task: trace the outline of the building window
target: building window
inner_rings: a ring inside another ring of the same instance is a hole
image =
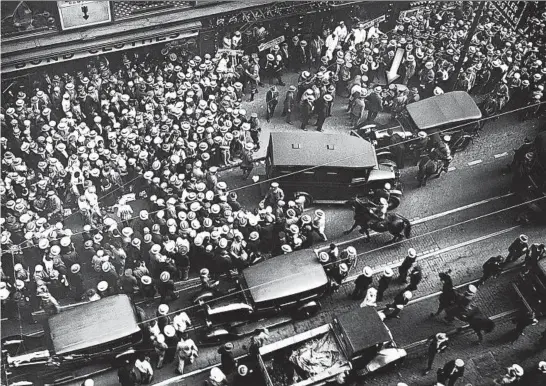
[[[165,11],[169,11],[178,10],[195,6],[195,1],[113,1],[112,4],[113,15],[115,20],[123,19],[147,15],[151,13],[161,13]]]
[[[1,1],[1,8],[2,17],[1,22],[1,33],[3,38],[7,38],[23,34],[52,31],[58,31],[59,22],[57,4],[53,1]]]

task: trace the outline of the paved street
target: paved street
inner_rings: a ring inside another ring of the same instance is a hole
[[[389,326],[403,346],[426,338],[434,333],[454,328],[439,320],[427,317],[436,307],[435,297],[427,298],[442,289],[436,273],[450,269],[456,285],[478,279],[483,262],[490,256],[506,253],[506,247],[523,231],[533,240],[538,240],[545,234],[542,227],[522,227],[514,221],[522,209],[519,202],[509,191],[510,176],[502,174],[502,168],[510,161],[512,146],[536,131],[535,122],[531,121],[518,125],[516,131],[509,116],[486,125],[480,138],[465,152],[458,155],[453,163],[454,170],[422,188],[415,188],[415,166],[403,169],[404,197],[398,211],[413,221],[412,238],[393,245],[386,245],[390,235],[373,235],[371,243],[365,243],[357,231],[347,236],[342,235],[343,230],[350,226],[353,212],[340,206],[320,207],[326,211],[327,221],[326,235],[341,246],[354,245],[359,255],[357,266],[351,271],[347,282],[340,291],[322,301],[323,309],[320,315],[309,320],[287,325],[272,331],[270,342],[328,323],[332,314],[348,310],[359,305],[346,297],[352,290],[352,281],[366,264],[379,272],[386,266],[397,267],[409,247],[415,248],[419,254],[418,260],[426,276],[415,295],[427,300],[417,301],[405,310],[401,320],[389,321]],[[492,316],[518,307],[510,283],[516,273],[503,275],[496,283],[488,283],[480,293],[480,305],[488,316]],[[221,177],[237,189],[242,203],[251,207],[261,199],[256,185],[246,189],[237,169],[223,172]],[[194,323],[201,324],[202,318],[195,308],[191,308],[190,300],[199,291],[195,280],[180,284],[180,299],[169,304],[173,309],[189,307],[188,312]],[[220,360],[215,347],[200,347],[200,355],[194,364],[186,367],[188,373],[215,365]],[[419,374],[420,369],[413,366],[400,378],[409,377],[417,384],[427,384],[432,378],[422,378]],[[172,364],[155,373],[154,382],[163,382],[174,376]],[[503,341],[498,339],[487,343],[500,353],[498,371],[502,371],[502,349]],[[245,355],[248,338],[235,342],[235,355]],[[108,372],[96,378],[109,384],[115,380],[114,372]],[[204,373],[197,373],[195,377],[183,378],[182,384],[193,385]],[[394,286],[387,291],[384,304],[400,290],[401,286]],[[372,378],[365,383],[373,385],[375,380],[394,382],[393,377],[385,374],[383,378]],[[153,304],[141,304],[149,315],[153,315],[157,302]],[[474,160],[483,160],[479,164],[467,165]],[[315,247],[319,249],[328,243],[317,243]],[[417,361],[411,354],[410,363]],[[508,153],[500,158],[494,155]],[[200,337],[194,332],[196,340]]]
[[[396,386],[499,386],[508,366],[518,363],[526,370],[520,386],[546,385],[546,368],[537,371],[538,361],[545,361],[546,315],[546,223],[543,211],[531,211],[531,203],[546,208],[546,143],[545,108],[546,2],[496,2],[232,1],[120,1],[110,2],[2,2],[1,215],[0,285],[2,354],[1,385],[136,386],[264,386],[315,385],[332,375],[341,361],[349,380],[337,379],[329,384]],[[371,350],[388,347],[387,339],[364,342],[385,332],[373,308],[380,312],[396,346],[407,351],[405,360],[357,379],[356,374],[370,364]],[[208,382],[211,369],[229,372],[219,350],[227,339],[206,340],[213,329],[225,327],[238,365],[245,364],[256,377],[239,385],[232,370],[226,382]],[[395,272],[382,300],[373,305],[373,289],[356,301],[355,289],[369,276],[375,289],[386,269]],[[429,339],[442,331],[449,336],[449,348],[438,355],[430,372],[424,375]],[[465,361],[465,374],[458,382],[437,382],[437,370],[456,357]],[[267,324],[275,349],[255,358],[251,337]],[[423,278],[416,284],[404,281],[404,266],[411,249]],[[357,252],[349,269],[327,254],[333,243],[341,252],[352,246]],[[297,346],[323,335],[328,328],[330,341],[299,356]],[[304,192],[314,199],[301,208],[279,190]],[[161,350],[177,347],[175,356],[186,356],[183,370],[171,359],[162,365]],[[495,323],[481,343],[468,322]],[[362,307],[362,317],[330,325],[336,316]],[[128,349],[126,381],[118,379],[119,357]],[[530,323],[522,336],[514,339],[515,317]],[[481,279],[495,256],[500,256],[495,277]],[[447,301],[446,311],[460,312],[453,321],[435,312]],[[312,307],[312,301],[319,305],[311,317],[300,317],[302,305]],[[530,250],[510,262],[519,240]],[[419,187],[418,169],[432,176],[425,187]],[[183,310],[192,322],[178,324],[172,319]],[[214,292],[210,300],[196,302],[204,287]],[[348,203],[323,204],[355,195],[354,210]],[[367,236],[353,222],[378,230]],[[399,190],[400,206],[387,213]],[[286,105],[293,110],[290,124],[283,115]],[[274,362],[275,369],[261,377],[260,371]],[[197,354],[184,341],[190,337],[196,343]],[[219,291],[205,285],[220,280]],[[397,314],[395,301],[406,301]],[[338,362],[325,371],[328,359]]]

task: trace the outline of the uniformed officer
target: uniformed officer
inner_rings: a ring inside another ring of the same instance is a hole
[[[359,275],[355,281],[355,287],[350,297],[355,300],[359,300],[363,298],[367,292],[368,288],[373,282],[373,273],[372,268],[367,266],[362,269],[362,274]]]
[[[424,372],[424,375],[427,375],[431,371],[434,360],[436,355],[445,351],[448,347],[449,343],[449,339],[445,333],[438,333],[429,338],[428,343],[429,343],[427,355],[427,367]]]
[[[377,298],[378,302],[383,300],[384,293],[388,288],[390,284],[392,281],[394,273],[392,269],[387,267],[383,272],[382,276],[379,280],[377,292]]]
[[[266,108],[267,106],[266,119],[269,124],[271,118],[274,114],[276,107],[278,103],[279,96],[279,92],[274,84],[269,90],[267,93],[266,98]]]
[[[282,116],[286,116],[286,122],[290,124],[291,124],[292,118],[292,112],[294,109],[296,101],[295,100],[295,93],[298,89],[293,85],[291,85],[286,93],[284,101],[284,106]]]
[[[285,195],[283,191],[279,186],[280,185],[276,182],[272,182],[270,188],[264,199],[265,206],[271,206],[272,208],[276,208],[279,201],[283,200],[284,202]]]
[[[529,253],[528,236],[521,234],[508,248],[509,253],[506,259],[506,263],[515,261],[520,258],[520,257]]]
[[[409,248],[406,256],[399,268],[399,281],[406,283],[407,281],[408,272],[413,265],[415,263],[417,254],[415,249],[411,248]]]

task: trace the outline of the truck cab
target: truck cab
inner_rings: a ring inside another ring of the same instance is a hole
[[[268,345],[261,347],[257,359],[259,368],[266,386],[296,386],[321,385],[334,380],[340,376],[362,377],[383,367],[400,363],[407,354],[405,350],[397,347],[390,331],[383,322],[376,310],[372,307],[360,308],[335,316],[331,323],[324,325]]]

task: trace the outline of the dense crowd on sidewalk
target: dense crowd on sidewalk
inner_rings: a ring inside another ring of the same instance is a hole
[[[379,24],[365,30],[362,24],[342,21],[307,40],[285,29],[286,42],[262,52],[245,53],[239,61],[225,52],[185,58],[128,53],[116,64],[101,56],[87,61],[85,71],[54,73],[45,70],[42,80],[2,101],[2,179],[0,186],[2,213],[2,307],[8,316],[33,322],[32,312],[41,307],[49,314],[60,312],[58,299],[95,300],[112,293],[140,294],[151,299],[159,292],[162,304],[175,296],[174,280],[187,280],[190,269],[201,273],[202,281],[272,256],[311,246],[317,237],[326,240],[324,212],[318,210],[310,215],[303,212],[303,201],[286,198],[279,184],[274,182],[259,208],[243,208],[220,175],[219,166],[232,166],[235,157],[241,158],[244,179],[251,175],[254,151],[260,146],[261,123],[257,114],[246,113],[244,99],[254,100],[265,80],[276,79],[281,86],[283,70],[300,72],[298,84],[290,87],[284,99],[283,114],[290,123],[298,110],[305,130],[312,116],[317,115],[318,131],[331,114],[336,95],[347,97],[353,124],[374,119],[380,111],[400,112],[407,103],[440,94],[454,81],[456,89],[492,95],[494,114],[511,102],[514,108],[543,101],[546,66],[541,62],[546,54],[544,12],[540,4],[527,24],[517,31],[507,28],[498,14],[488,10],[482,17],[456,81],[453,73],[468,33],[477,4],[440,2],[426,6],[421,14],[398,20],[394,31],[382,32]],[[383,76],[399,48],[403,51],[398,83],[409,87],[382,87]],[[274,86],[265,94],[269,122],[281,97]],[[243,49],[239,32],[223,39],[225,48]],[[71,230],[65,221],[71,216],[82,217],[83,232]],[[133,199],[144,199],[148,209],[135,213],[131,205]],[[341,263],[332,276],[342,278],[349,268]],[[74,246],[76,232],[83,236],[83,248]],[[334,245],[327,259],[339,253]]]

